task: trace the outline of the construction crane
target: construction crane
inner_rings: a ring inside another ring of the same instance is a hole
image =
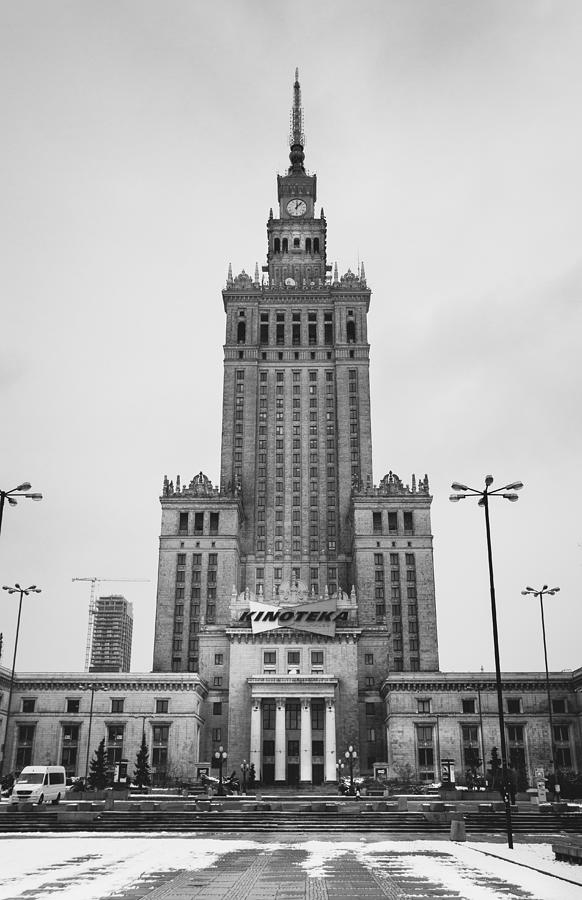
[[[149,579],[135,579],[123,578],[115,579],[92,577],[73,577],[71,581],[82,581],[91,582],[91,587],[88,616],[88,625],[85,660],[85,671],[89,671],[94,629],[94,619],[97,603],[98,586],[103,582],[149,582]]]

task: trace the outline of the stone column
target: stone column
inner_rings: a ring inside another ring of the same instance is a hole
[[[261,739],[262,735],[261,718],[261,707],[262,703],[261,698],[253,698],[251,709],[250,749],[250,758],[249,762],[255,766],[255,775],[258,783],[261,779]]]
[[[301,728],[300,751],[300,783],[312,783],[312,740],[311,717],[311,698],[301,698]]]
[[[325,773],[324,771],[325,782],[332,782],[336,780],[336,737],[335,714],[335,699],[329,696],[325,701]]]
[[[276,703],[275,728],[275,782],[286,782],[286,740],[285,717],[285,698],[277,698]]]

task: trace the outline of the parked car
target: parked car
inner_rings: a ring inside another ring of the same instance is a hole
[[[63,766],[26,766],[16,779],[10,798],[10,803],[15,804],[21,802],[42,804],[50,801],[56,805],[66,792],[66,774]]]

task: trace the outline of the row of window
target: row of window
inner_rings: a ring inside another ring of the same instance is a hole
[[[524,713],[523,697],[506,697],[506,710],[508,714],[513,715]],[[477,698],[461,698],[462,714],[475,714],[479,711]],[[565,698],[552,698],[552,712],[559,714],[568,712],[567,701]],[[432,699],[417,699],[417,713],[432,713]]]
[[[287,253],[289,250],[289,241],[291,240],[291,245],[294,250],[299,250],[304,249],[306,253],[320,253],[320,241],[319,237],[305,237],[303,247],[300,236],[295,235],[291,237],[287,236],[283,237],[274,237],[272,247],[274,254]]]
[[[61,763],[65,768],[68,777],[78,774],[79,754],[79,744],[81,725],[71,723],[62,725],[61,740]],[[16,740],[15,768],[19,771],[25,766],[33,764],[36,723],[17,726]],[[156,770],[165,769],[167,762],[169,731],[169,724],[159,725],[154,724],[151,728],[151,764]],[[125,725],[121,723],[107,725],[105,737],[108,766],[114,766],[125,758],[124,745]]]
[[[73,714],[81,712],[81,697],[70,697],[65,699],[65,712]],[[21,713],[34,713],[36,710],[37,697],[24,697],[21,701]],[[162,698],[154,698],[154,710],[156,714],[165,714],[169,712],[170,699]],[[116,714],[124,713],[125,698],[112,697],[110,712]],[[87,706],[90,702],[90,698],[87,696]]]
[[[435,780],[435,768],[434,725],[416,725],[417,758],[420,780],[431,781]],[[526,730],[524,725],[510,724],[506,726],[509,762],[515,770],[525,772],[526,768]],[[463,763],[465,768],[479,767],[483,765],[479,725],[464,725],[460,727],[463,749]],[[554,726],[553,732],[556,765],[561,768],[569,768],[572,764],[572,754],[570,744],[570,725]],[[485,760],[485,767],[490,763]]]
[[[219,531],[219,512],[195,512],[192,514],[188,512],[180,512],[178,523],[178,534],[189,534],[191,525],[193,522],[193,535],[202,535],[206,534],[213,535],[217,535]]]
[[[400,533],[409,534],[414,534],[414,519],[412,511],[402,511],[402,517],[400,526],[399,524],[399,511],[390,511],[386,513],[379,511],[372,511],[372,529],[374,534],[396,534]]]

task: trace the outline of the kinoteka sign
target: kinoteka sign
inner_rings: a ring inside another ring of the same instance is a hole
[[[250,623],[254,634],[283,627],[326,635],[334,636],[336,624],[348,623],[348,610],[338,611],[335,598],[292,606],[276,606],[253,600],[249,600],[249,609],[241,614],[239,619],[241,623]]]

